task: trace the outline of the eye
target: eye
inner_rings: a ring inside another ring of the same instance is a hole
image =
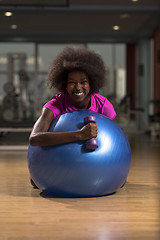
[[[88,83],[87,79],[86,78],[82,80],[81,83],[82,85],[83,83],[83,85]]]
[[[87,83],[87,81],[83,81],[81,82],[83,85]]]
[[[75,82],[73,81],[68,81],[68,84],[75,84]]]

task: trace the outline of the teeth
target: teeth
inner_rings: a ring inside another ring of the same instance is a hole
[[[82,92],[78,93],[74,93],[75,95],[80,96],[84,93]]]

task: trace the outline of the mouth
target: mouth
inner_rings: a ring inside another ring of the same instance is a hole
[[[80,96],[84,95],[84,92],[73,92],[74,95],[79,97]]]

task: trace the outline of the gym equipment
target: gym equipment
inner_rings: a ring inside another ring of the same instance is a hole
[[[86,148],[89,149],[93,149],[93,150],[97,148],[98,148],[98,141],[94,138],[87,140],[86,143]],[[84,118],[84,124],[86,125],[88,123],[96,123],[96,118],[93,116],[88,116]]]
[[[74,131],[80,129],[84,126],[84,118],[90,116],[95,116],[98,129],[98,135],[96,139],[98,141],[99,147],[94,150],[86,148],[86,141],[79,141],[51,146],[43,147],[30,145],[28,151],[28,165],[31,178],[42,191],[50,195],[65,197],[91,197],[107,195],[116,192],[126,181],[129,172],[131,160],[131,152],[129,143],[125,135],[119,126],[115,122],[100,114],[86,110],[77,111],[66,113],[57,118],[54,119],[50,126],[49,131],[52,132]]]

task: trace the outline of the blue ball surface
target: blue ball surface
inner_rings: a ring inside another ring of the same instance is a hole
[[[66,113],[57,118],[54,119],[49,128],[49,132],[55,132],[72,131],[80,129],[84,124],[84,118],[87,116],[95,116],[98,129],[98,133],[97,140],[99,145],[97,149],[93,150],[88,150],[85,145],[86,141],[79,141],[65,144],[43,147],[29,145],[28,154],[28,166],[31,177],[37,186],[45,193],[57,196],[66,197],[93,197],[107,195],[111,194],[117,191],[117,189],[121,187],[126,180],[129,172],[131,161],[131,151],[129,143],[125,135],[119,126],[115,122],[100,114],[86,110],[77,111]]]

